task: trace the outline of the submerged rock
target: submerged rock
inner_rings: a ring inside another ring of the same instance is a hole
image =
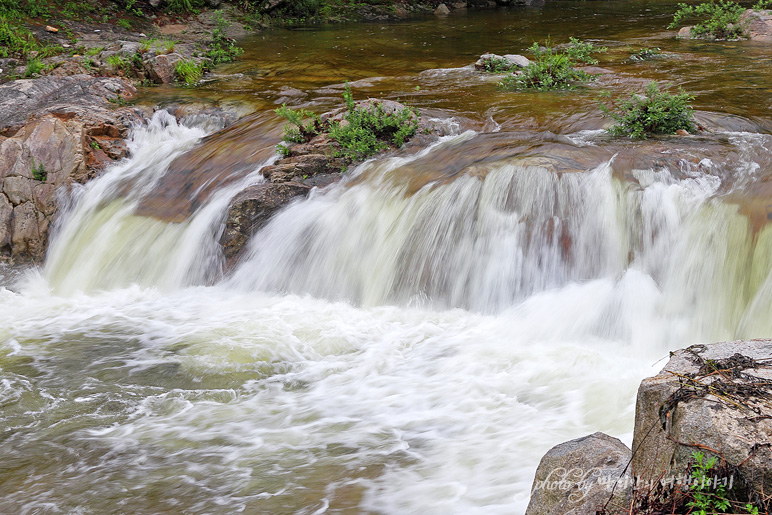
[[[754,340],[696,345],[672,353],[670,361],[658,375],[644,380],[638,390],[633,448],[637,449],[633,461],[633,473],[643,486],[686,474],[695,451],[717,456],[732,476],[733,487],[745,490],[744,498],[752,499],[772,490],[772,406],[768,403],[772,395],[772,340]]]
[[[537,469],[526,515],[594,515],[599,510],[606,506],[609,513],[615,513],[629,505],[632,492],[632,477],[628,467],[631,456],[631,450],[620,441],[603,433],[598,432],[593,434],[557,445],[548,451],[542,459]]]

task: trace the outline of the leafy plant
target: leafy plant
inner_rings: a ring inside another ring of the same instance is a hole
[[[95,56],[105,49],[104,48],[104,47],[99,46],[101,47],[95,47],[88,49],[85,51],[85,55],[90,56]]]
[[[695,20],[695,24],[690,30],[691,36],[718,39],[733,39],[745,37],[745,30],[738,23],[740,17],[744,10],[739,4],[731,0],[712,1],[694,5],[688,5],[684,3],[678,3],[678,9],[674,15],[673,22],[667,27],[673,29],[683,25],[684,20]]]
[[[210,42],[210,49],[206,54],[213,64],[217,64],[225,62],[230,62],[243,53],[243,49],[237,46],[234,40],[226,36],[225,31],[229,24],[224,18],[221,11],[219,9],[215,14],[216,27],[212,32],[212,38]]]
[[[276,114],[288,121],[290,125],[285,125],[283,140],[292,143],[303,143],[307,142],[315,136],[322,132],[324,127],[319,117],[312,112],[304,109],[292,110],[284,104],[275,110]]]
[[[303,109],[292,110],[283,105],[275,111],[290,123],[285,126],[283,141],[293,143],[309,142],[313,137],[324,132],[341,147],[336,154],[351,161],[365,158],[392,145],[399,147],[417,132],[419,115],[415,109],[409,108],[387,111],[382,102],[372,101],[365,105],[356,105],[350,86],[346,84],[343,94],[346,110],[341,120],[322,120],[312,112]],[[279,144],[278,149],[286,158],[290,153],[290,148]]]
[[[168,0],[168,9],[172,11],[180,13],[191,12],[195,11],[204,5],[204,0]]]
[[[576,66],[582,63],[589,64],[597,64],[597,59],[593,58],[591,54],[606,52],[607,47],[597,47],[591,43],[585,43],[570,37],[570,43],[562,50],[552,47],[549,39],[542,48],[536,42],[528,49],[534,56],[529,65],[520,71],[505,78],[500,84],[506,90],[527,90],[531,89],[539,91],[566,89],[573,89],[577,84],[593,80],[596,76],[577,69]]]
[[[35,57],[29,60],[25,71],[24,76],[28,78],[38,74],[45,68],[42,62],[39,58]]]
[[[711,473],[716,463],[715,455],[706,459],[703,453],[698,451],[693,451],[691,456],[694,460],[691,470],[691,477],[692,481],[690,488],[693,498],[693,500],[686,505],[693,508],[696,515],[703,515],[712,514],[718,512],[725,513],[732,504],[727,497],[726,487],[718,481],[714,482]]]
[[[772,9],[772,0],[759,0],[752,8],[755,10],[767,10]]]
[[[675,94],[660,90],[657,82],[653,81],[648,84],[644,95],[632,95],[629,100],[624,100],[617,105],[607,106],[601,103],[600,107],[604,114],[615,120],[616,124],[608,130],[611,134],[629,136],[638,139],[645,139],[648,135],[665,134],[672,134],[681,129],[690,132],[697,130],[693,121],[693,111],[690,103],[695,98],[682,90]]]
[[[502,57],[496,56],[485,56],[482,58],[483,64],[483,71],[491,73],[501,73],[511,71],[515,66],[507,59]]]
[[[42,182],[46,181],[47,177],[47,172],[44,167],[42,163],[35,164],[34,157],[31,161],[31,171],[34,179]]]
[[[205,66],[204,63],[197,63],[191,60],[186,60],[184,59],[179,61],[175,65],[175,74],[177,79],[189,86],[194,85],[201,79],[205,70]]]
[[[379,151],[387,148],[392,144],[399,147],[416,133],[418,126],[418,111],[408,108],[387,112],[382,103],[375,101],[366,106],[356,106],[350,87],[347,83],[343,95],[347,108],[347,112],[344,116],[345,124],[340,122],[332,123],[329,131],[330,137],[339,143],[343,149],[339,152],[343,157],[353,160],[366,158]]]
[[[110,55],[106,59],[107,64],[115,71],[124,71],[124,73],[128,73],[130,68],[129,62],[125,60],[122,56],[118,54]]]
[[[119,19],[115,24],[127,30],[131,30],[132,26],[130,20],[126,19]]]

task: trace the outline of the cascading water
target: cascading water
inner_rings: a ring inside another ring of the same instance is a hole
[[[352,179],[289,205],[256,235],[238,267],[222,280],[216,243],[229,198],[257,175],[218,191],[188,222],[170,224],[134,215],[134,208],[174,160],[204,134],[159,113],[148,126],[135,130],[131,157],[79,191],[61,222],[42,276],[0,296],[0,416],[3,487],[0,512],[265,513],[522,513],[539,456],[557,442],[599,430],[631,440],[633,400],[638,383],[670,349],[701,341],[768,335],[772,290],[769,230],[755,231],[734,205],[719,201],[720,175],[663,169],[615,171],[613,158],[571,174],[512,156],[488,160],[409,189],[405,177],[444,151],[465,154],[478,136],[470,133],[448,138],[417,156],[374,160],[351,172]]]

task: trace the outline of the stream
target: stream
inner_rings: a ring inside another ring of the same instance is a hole
[[[697,343],[772,336],[772,190],[772,54],[768,45],[752,42],[677,41],[667,29],[676,2],[656,0],[582,2],[557,0],[543,6],[455,13],[447,18],[419,17],[397,23],[350,24],[265,31],[240,43],[247,50],[239,61],[219,67],[199,89],[168,86],[142,89],[140,100],[149,104],[217,103],[253,113],[229,131],[214,133],[205,116],[182,125],[163,109],[131,133],[130,156],[71,194],[58,220],[44,266],[0,271],[0,514],[139,514],[524,514],[536,468],[543,453],[558,443],[600,430],[631,444],[637,385],[665,365],[669,351]],[[273,162],[283,123],[272,111],[283,103],[320,113],[340,106],[346,80],[357,97],[401,99],[449,127],[450,133],[427,148],[391,153],[347,171],[344,179],[282,209],[252,239],[236,267],[227,270],[218,242],[230,200],[244,187],[261,182],[260,168]],[[571,92],[511,93],[496,88],[500,76],[479,74],[469,67],[482,52],[520,53],[548,36],[557,44],[576,36],[610,48],[598,65],[610,71],[586,88]],[[625,97],[653,79],[693,92],[703,135],[634,141],[609,136],[596,100],[601,90]],[[629,61],[630,52],[657,47],[663,55],[644,62]]]

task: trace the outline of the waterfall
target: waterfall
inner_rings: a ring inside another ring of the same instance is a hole
[[[176,512],[321,513],[328,508],[351,512],[406,513],[523,513],[538,460],[553,444],[600,430],[630,442],[636,386],[659,366],[669,350],[693,343],[740,337],[768,336],[772,331],[772,234],[766,225],[754,225],[726,195],[756,168],[744,161],[707,167],[666,166],[635,169],[610,152],[572,161],[556,158],[593,148],[592,134],[522,152],[490,154],[474,132],[449,137],[416,155],[373,159],[350,171],[342,181],[287,205],[253,236],[235,268],[224,272],[218,244],[230,199],[244,186],[260,181],[259,169],[215,191],[186,221],[172,223],[137,215],[136,206],[154,190],[176,157],[192,150],[204,134],[161,112],[133,133],[131,156],[75,192],[59,220],[41,281],[13,291],[0,288],[0,422],[13,429],[9,439],[0,438],[0,453],[11,466],[9,492],[0,499],[0,512],[111,511],[117,498],[138,513]],[[734,135],[729,148],[745,145],[745,138]],[[41,460],[40,441],[51,442]]]

